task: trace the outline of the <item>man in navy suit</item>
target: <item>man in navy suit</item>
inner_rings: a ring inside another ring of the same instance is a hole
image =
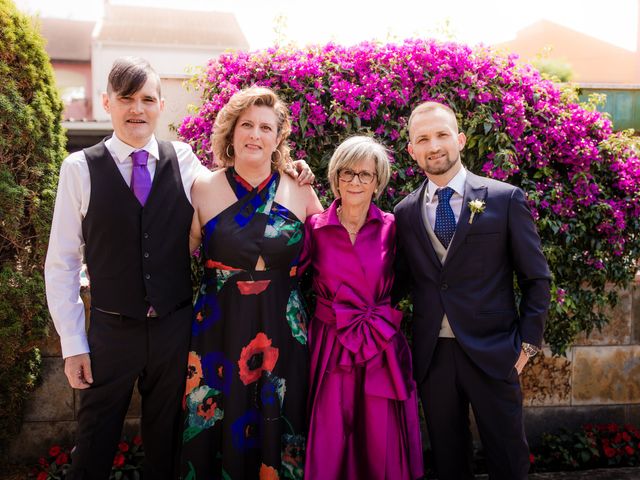
[[[472,479],[472,438],[469,426],[469,404],[473,410],[485,453],[491,479],[516,480],[526,479],[529,467],[529,453],[523,425],[522,396],[518,377],[528,359],[540,349],[550,298],[550,274],[523,190],[505,183],[474,175],[462,166],[460,154],[467,139],[459,130],[455,114],[447,105],[427,101],[416,108],[409,119],[409,154],[427,174],[425,182],[396,206],[395,213],[399,241],[397,281],[410,287],[413,301],[413,351],[414,371],[425,413],[438,478],[456,480]],[[520,292],[519,301],[514,288],[514,277]]]

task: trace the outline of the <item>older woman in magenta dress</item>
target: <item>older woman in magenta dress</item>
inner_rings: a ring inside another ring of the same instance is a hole
[[[402,314],[390,305],[395,249],[395,225],[393,215],[382,211],[371,202],[384,189],[389,179],[390,169],[386,149],[372,138],[360,136],[348,139],[337,148],[329,164],[329,180],[336,199],[325,212],[308,217],[305,227],[305,242],[300,270],[311,268],[313,272],[313,288],[317,296],[316,311],[309,325],[308,340],[311,356],[310,393],[310,424],[305,463],[305,478],[311,480],[342,479],[394,480],[415,479],[424,475],[415,383],[412,379],[410,350],[400,328]]]

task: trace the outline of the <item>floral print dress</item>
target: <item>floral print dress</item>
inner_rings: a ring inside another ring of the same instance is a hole
[[[274,173],[254,189],[231,168],[225,174],[238,200],[203,226],[203,257],[205,272],[195,306],[185,394],[183,402],[184,424],[181,458],[181,477],[186,480],[213,479],[235,480],[248,479],[302,479],[306,436],[306,400],[308,385],[308,357],[305,316],[296,282],[296,267],[303,242],[304,226],[294,214],[274,201],[280,178],[279,173]],[[264,261],[266,270],[254,270],[260,256]]]

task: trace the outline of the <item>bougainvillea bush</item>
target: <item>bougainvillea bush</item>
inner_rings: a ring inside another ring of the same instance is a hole
[[[364,43],[350,48],[332,44],[301,49],[281,47],[250,53],[229,53],[211,61],[192,82],[202,91],[203,104],[196,113],[185,118],[178,131],[207,165],[214,162],[210,152],[210,136],[216,114],[236,90],[255,84],[273,87],[290,106],[293,123],[291,142],[293,158],[306,159],[320,180],[316,188],[326,204],[330,195],[325,178],[327,163],[336,145],[355,133],[374,135],[389,147],[393,163],[393,179],[378,203],[388,210],[425,179],[407,153],[407,120],[412,108],[422,101],[435,100],[451,105],[468,140],[462,160],[469,170],[521,186],[527,193],[553,275],[552,292],[553,302],[545,337],[555,353],[563,352],[579,332],[589,332],[606,324],[606,310],[617,301],[616,287],[627,285],[635,273],[640,243],[640,168],[638,145],[629,132],[614,133],[610,120],[590,105],[578,105],[576,93],[561,89],[541,76],[532,67],[516,65],[514,57],[502,57],[483,47],[473,49],[463,45],[423,40],[408,40],[400,44]]]

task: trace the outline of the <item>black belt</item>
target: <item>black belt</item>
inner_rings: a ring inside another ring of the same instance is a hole
[[[167,311],[164,315],[168,315],[173,313],[192,304],[191,299],[185,299],[174,306]],[[127,316],[129,315],[124,315],[118,312],[109,311],[96,307],[91,307],[96,310],[106,314],[118,316]],[[155,318],[160,317],[150,305],[146,317],[151,318]]]
[[[173,313],[192,304],[192,303],[191,299],[185,299],[177,304],[173,307],[168,310],[164,315],[168,315]],[[146,317],[153,318],[160,316],[154,311],[152,306],[150,306],[149,311]]]

